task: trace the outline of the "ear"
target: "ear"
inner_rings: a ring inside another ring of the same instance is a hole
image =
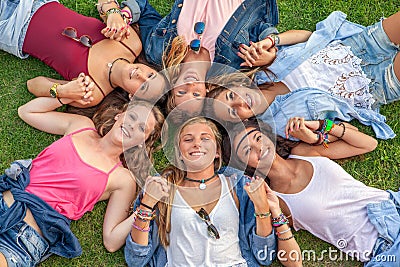
[[[114,118],[116,122],[119,118],[121,114],[118,114],[116,115],[115,116]]]
[[[131,99],[135,96],[132,94],[130,92],[128,96],[129,100],[133,100]]]
[[[216,152],[215,158],[219,158],[220,157],[220,153],[218,152]]]

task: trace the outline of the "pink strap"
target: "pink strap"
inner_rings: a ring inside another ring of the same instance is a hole
[[[112,173],[116,168],[122,165],[122,162],[121,161],[117,163],[108,173],[108,175]]]
[[[84,131],[91,130],[98,132],[97,131],[95,128],[91,127],[85,127],[87,128],[82,128],[71,133],[68,135],[73,135]]]

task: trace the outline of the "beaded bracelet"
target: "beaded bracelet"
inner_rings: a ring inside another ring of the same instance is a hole
[[[288,229],[278,232],[280,231],[277,231],[276,234],[278,237],[284,234],[285,233],[290,232],[288,231],[292,231],[291,230],[290,226]]]
[[[288,224],[289,222],[285,215],[282,212],[278,217],[274,218],[272,218],[272,226],[277,227],[281,226],[285,224]]]
[[[108,0],[108,1],[100,3],[96,3],[95,5],[97,6],[97,9],[100,15],[105,15],[105,12],[103,10],[103,5],[113,3],[115,3],[118,8],[120,7],[119,3],[115,0]]]
[[[258,218],[257,217],[262,219],[263,218],[267,218],[271,216],[271,213],[269,212],[265,213],[254,213],[254,217]]]
[[[132,16],[131,12],[127,9],[121,9],[120,11],[122,16],[124,20],[127,24],[132,24]]]
[[[324,148],[328,148],[329,147],[328,144],[330,142],[328,138],[328,133],[324,133],[323,135],[323,139],[322,146],[323,144]]]
[[[282,241],[286,241],[291,239],[294,238],[294,235],[291,236],[286,238],[282,238],[278,237],[278,240]]]
[[[343,128],[343,132],[342,133],[338,138],[338,139],[342,139],[343,135],[344,136],[346,128],[344,123],[340,122],[338,125],[338,126],[342,126]]]
[[[150,230],[150,225],[146,227],[148,228],[143,227],[143,228],[138,226],[135,224],[136,220],[136,216],[135,215],[134,220],[132,224],[132,227],[136,229],[137,230],[141,231],[142,232],[149,232]]]
[[[121,15],[122,18],[122,14],[119,8],[112,8],[106,11],[106,14],[107,18],[110,14],[114,14],[115,13]]]

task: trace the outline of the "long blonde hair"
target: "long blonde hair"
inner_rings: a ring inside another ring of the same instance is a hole
[[[159,228],[158,233],[160,240],[161,244],[166,248],[169,244],[169,234],[171,230],[171,221],[170,219],[173,201],[177,187],[182,183],[186,174],[183,167],[183,162],[179,158],[179,143],[181,132],[188,126],[196,124],[204,124],[208,126],[212,131],[215,137],[216,141],[217,151],[221,154],[221,147],[222,137],[216,125],[210,120],[203,117],[195,117],[183,123],[177,132],[174,139],[174,147],[175,151],[174,164],[169,166],[164,170],[162,174],[167,180],[170,186],[171,186],[169,198],[166,202],[158,202],[159,215],[157,218],[157,223]],[[219,157],[214,159],[214,170],[218,170],[222,165],[222,161],[221,157]]]
[[[122,153],[120,157],[124,167],[129,168],[135,177],[137,185],[138,183],[136,194],[140,190],[140,186],[143,185],[145,180],[149,174],[153,163],[153,153],[157,151],[160,147],[155,145],[156,141],[160,138],[163,125],[165,121],[162,113],[158,108],[145,101],[140,101],[136,100],[129,103],[124,103],[118,100],[113,103],[108,103],[111,105],[103,106],[93,115],[93,121],[100,136],[104,136],[110,131],[114,124],[116,115],[125,111],[129,112],[131,110],[140,105],[151,109],[156,122],[153,130],[147,138],[143,147],[138,146],[127,149]]]

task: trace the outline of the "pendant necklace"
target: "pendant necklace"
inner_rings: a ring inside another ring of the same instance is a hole
[[[199,189],[201,190],[205,190],[207,187],[207,185],[205,183],[209,181],[215,177],[216,175],[216,174],[215,172],[212,176],[206,179],[197,180],[186,177],[183,177],[185,178],[183,179],[188,181],[200,183],[199,185]]]
[[[121,57],[116,59],[110,63],[107,63],[108,68],[109,66],[108,78],[110,86],[114,89],[117,87],[114,87],[111,81],[111,78],[112,68],[114,64],[115,63],[120,60],[126,61],[126,62],[130,63],[130,61],[124,58]]]

